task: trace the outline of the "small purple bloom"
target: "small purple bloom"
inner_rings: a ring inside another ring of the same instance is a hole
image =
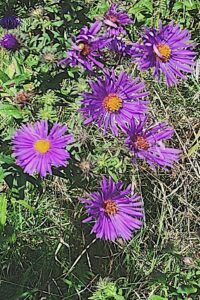
[[[101,239],[114,241],[121,236],[124,240],[130,240],[134,231],[140,228],[143,224],[141,220],[144,216],[143,211],[143,202],[140,201],[140,196],[136,195],[131,195],[131,184],[125,189],[123,189],[123,183],[121,182],[115,183],[111,177],[107,178],[104,177],[100,185],[100,191],[98,192],[91,193],[89,199],[80,199],[85,204],[87,212],[89,217],[82,222],[89,222],[93,220],[96,222],[92,229],[91,233],[95,233],[97,237]]]
[[[117,36],[122,33],[126,33],[124,29],[124,26],[129,24],[133,22],[132,21],[126,12],[119,9],[118,4],[112,4],[108,11],[106,13],[104,17],[104,22],[108,27],[108,32],[110,36]]]
[[[13,50],[13,51],[17,49],[18,47],[19,49],[19,45],[20,45],[18,40],[17,39],[15,35],[11,34],[5,34],[2,38],[1,40],[0,38],[0,45],[6,49],[9,50]]]
[[[128,45],[120,39],[116,38],[115,38],[109,43],[108,47],[109,49],[119,55],[123,56],[127,56],[131,55],[130,52],[130,51],[132,47],[132,45]]]
[[[19,129],[16,132],[12,140],[14,157],[16,157],[16,164],[23,168],[25,173],[27,173],[31,175],[36,172],[40,174],[44,178],[48,173],[52,174],[51,166],[66,166],[68,160],[70,156],[68,152],[65,148],[67,145],[73,142],[73,135],[69,134],[68,135],[64,135],[67,130],[66,126],[61,124],[55,123],[49,133],[48,123],[45,119],[37,122],[33,125],[29,124],[24,125]]]
[[[83,106],[79,111],[83,113],[83,115],[86,119],[85,124],[89,124],[93,122],[97,123],[99,127],[104,129],[105,134],[108,128],[109,128],[114,135],[118,135],[118,127],[123,128],[124,124],[129,121],[133,116],[137,118],[142,118],[147,109],[148,101],[141,101],[140,99],[149,95],[149,93],[144,90],[144,85],[137,76],[133,81],[124,70],[123,70],[117,78],[113,69],[111,73],[107,70],[105,73],[105,79],[101,77],[94,81],[90,81],[90,86],[93,92],[89,93],[87,92],[83,94],[84,99],[81,102]]]
[[[100,37],[98,38],[94,36],[99,32],[100,28],[101,30],[102,22],[98,21],[96,21],[91,27],[91,28],[86,27],[86,26],[81,29],[80,33],[74,40],[72,44],[72,49],[68,51],[67,52],[67,58],[64,59],[59,62],[59,64],[69,64],[73,66],[80,65],[81,65],[85,68],[90,71],[92,71],[94,65],[99,66],[97,67],[103,68],[103,63],[97,60],[99,59],[101,55],[100,56],[99,50],[103,48],[109,43],[109,39],[104,37]]]
[[[168,86],[172,86],[178,83],[178,78],[184,79],[188,78],[182,73],[192,73],[192,66],[195,64],[193,60],[195,56],[195,52],[191,50],[194,46],[194,43],[189,43],[190,37],[189,31],[187,29],[181,30],[179,25],[174,26],[172,22],[164,27],[160,21],[160,26],[158,30],[151,28],[147,28],[142,38],[143,43],[136,43],[132,49],[132,54],[136,59],[139,64],[141,70],[146,70],[150,68],[154,68],[153,76],[159,80],[160,78],[160,74],[163,73],[165,77]]]
[[[172,167],[175,162],[179,160],[181,152],[181,150],[172,148],[166,147],[163,141],[172,137],[174,130],[170,127],[164,122],[145,128],[145,124],[147,120],[147,118],[142,121],[137,122],[133,117],[130,123],[130,127],[127,127],[126,130],[128,137],[125,141],[129,148],[134,154],[136,158],[145,159],[154,170],[156,164],[164,168],[168,167]]]
[[[9,30],[10,29],[14,29],[18,27],[21,23],[21,21],[17,16],[13,15],[7,15],[0,19],[0,26],[5,29]]]

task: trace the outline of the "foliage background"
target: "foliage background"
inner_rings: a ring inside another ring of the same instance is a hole
[[[14,9],[23,19],[23,26],[14,31],[20,38],[22,46],[18,52],[11,54],[0,48],[0,148],[0,192],[0,300],[30,299],[93,299],[97,300],[112,299],[148,299],[153,300],[170,299],[199,299],[200,283],[199,230],[199,197],[198,193],[199,173],[199,97],[200,93],[199,80],[200,64],[198,60],[193,73],[186,82],[182,82],[179,86],[169,89],[162,83],[156,83],[149,74],[139,74],[147,83],[147,88],[151,93],[150,115],[153,121],[166,120],[175,127],[174,146],[181,147],[183,151],[182,159],[173,170],[167,173],[160,170],[154,172],[143,162],[139,168],[133,168],[128,152],[120,139],[115,139],[110,135],[105,136],[95,127],[83,127],[81,118],[75,110],[79,107],[80,93],[87,89],[86,75],[81,68],[62,68],[57,65],[57,61],[65,56],[65,50],[70,47],[70,38],[77,33],[83,25],[89,24],[106,12],[110,2],[101,0],[69,1],[13,1],[0,1],[0,12],[2,16],[7,9]],[[110,174],[115,180],[122,179],[127,183],[131,182],[137,192],[142,193],[145,204],[146,220],[143,228],[128,244],[121,241],[110,243],[96,240],[89,234],[90,228],[80,222],[85,217],[83,206],[78,202],[78,197],[97,189],[102,174]],[[70,147],[72,158],[67,169],[54,170],[54,176],[49,176],[43,182],[39,178],[26,175],[15,164],[11,154],[10,138],[17,127],[23,122],[34,121],[41,118],[66,123],[77,141]],[[173,20],[190,29],[198,53],[199,47],[199,12],[200,2],[196,0],[163,0],[157,1],[143,0],[117,1],[127,10],[135,22],[128,29],[128,38],[134,41],[138,38],[143,26],[156,26],[160,17],[165,22]],[[28,104],[18,105],[16,94],[23,90],[29,94]],[[129,73],[137,74],[136,67],[124,59],[123,64]],[[108,51],[109,66],[118,68],[115,60]]]

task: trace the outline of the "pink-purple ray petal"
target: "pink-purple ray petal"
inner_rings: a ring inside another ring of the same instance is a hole
[[[73,137],[71,134],[65,135],[67,128],[65,125],[59,124],[54,124],[48,135],[49,129],[47,120],[42,120],[37,122],[33,125],[29,124],[24,125],[19,129],[16,132],[12,139],[13,149],[13,154],[16,159],[16,163],[23,168],[25,173],[31,174],[38,173],[44,178],[48,173],[52,174],[52,166],[63,166],[67,165],[67,161],[70,156],[67,150],[65,149],[67,145],[73,142]],[[47,152],[42,154],[35,149],[34,144],[39,140],[46,140],[50,142],[50,148]]]
[[[143,203],[138,195],[129,196],[131,193],[131,188],[130,184],[126,189],[123,189],[123,183],[119,182],[115,183],[111,177],[108,178],[104,177],[100,185],[100,190],[96,192],[90,194],[88,199],[80,198],[81,202],[85,204],[86,210],[89,216],[83,221],[84,223],[92,221],[96,221],[94,225],[91,232],[96,234],[97,238],[114,241],[121,236],[124,240],[130,240],[132,236],[134,231],[142,226],[142,220],[144,216]],[[104,205],[107,200],[112,200],[115,204],[117,208],[116,213],[111,215],[104,209]]]

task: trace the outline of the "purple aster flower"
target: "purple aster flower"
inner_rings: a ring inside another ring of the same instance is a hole
[[[68,51],[67,52],[67,58],[64,59],[59,62],[61,64],[69,64],[73,66],[79,65],[79,64],[83,66],[85,68],[90,71],[92,71],[94,65],[99,66],[97,67],[103,68],[103,64],[99,61],[97,60],[101,57],[100,56],[99,50],[105,47],[110,40],[108,38],[102,37],[98,38],[94,36],[99,32],[100,28],[101,30],[102,22],[98,21],[96,21],[91,27],[91,28],[86,27],[86,26],[81,29],[80,33],[74,40],[72,44],[72,49]]]
[[[110,36],[116,36],[122,33],[126,33],[124,29],[124,26],[129,24],[133,22],[132,21],[126,12],[119,9],[118,4],[112,4],[108,11],[106,13],[104,17],[104,22],[108,27],[108,32]]]
[[[175,131],[164,122],[145,128],[144,129],[147,118],[142,121],[136,122],[133,117],[130,123],[130,127],[125,129],[127,134],[128,134],[128,138],[125,140],[125,144],[127,144],[132,152],[133,152],[136,158],[144,159],[149,163],[151,167],[156,168],[153,166],[158,165],[164,168],[168,167],[172,167],[174,162],[178,161],[182,150],[166,147],[163,141],[171,138],[174,132]]]
[[[123,56],[127,56],[131,55],[130,52],[131,48],[132,50],[132,45],[128,45],[120,39],[116,38],[115,38],[109,43],[108,47],[109,49],[119,55]]]
[[[16,157],[16,164],[23,168],[25,173],[32,175],[33,173],[38,172],[44,178],[48,173],[52,174],[51,166],[66,166],[68,160],[70,156],[68,151],[64,148],[74,140],[72,134],[64,135],[67,130],[66,126],[61,124],[55,123],[49,133],[48,123],[45,119],[37,122],[33,125],[29,124],[24,125],[19,129],[16,132],[12,140],[14,157]]]
[[[107,178],[104,177],[100,185],[100,191],[98,192],[91,193],[89,199],[80,199],[85,204],[89,217],[82,222],[89,222],[94,219],[95,223],[92,229],[91,233],[95,233],[97,237],[101,239],[114,241],[121,236],[124,240],[130,240],[134,231],[140,228],[143,224],[141,220],[144,216],[143,211],[143,202],[140,201],[140,196],[136,195],[131,196],[131,184],[125,189],[123,189],[123,183],[121,182],[115,183],[111,177]]]
[[[0,19],[0,26],[5,29],[9,30],[10,29],[14,29],[18,27],[21,23],[21,21],[17,16],[13,15],[7,15]]]
[[[83,94],[83,99],[81,102],[83,106],[79,111],[82,112],[86,120],[85,124],[96,122],[100,128],[104,127],[104,134],[109,127],[114,135],[118,135],[118,127],[122,128],[125,123],[130,121],[133,116],[137,118],[142,118],[147,109],[148,102],[139,100],[144,97],[148,96],[148,92],[144,91],[144,84],[136,77],[133,81],[124,70],[123,70],[117,78],[113,69],[112,72],[106,71],[105,74],[105,79],[99,78],[95,81],[91,81],[90,84],[92,90],[91,94],[87,92]]]
[[[142,38],[143,42],[142,44],[136,43],[132,50],[132,54],[138,62],[141,70],[146,70],[150,68],[154,68],[153,76],[159,80],[160,78],[160,74],[163,73],[166,79],[167,85],[171,86],[178,83],[178,78],[185,79],[187,77],[182,73],[185,72],[192,73],[192,69],[191,66],[195,64],[193,60],[195,56],[195,52],[191,50],[195,44],[189,43],[190,37],[189,31],[187,29],[181,30],[179,25],[174,26],[172,21],[169,25],[163,26],[160,21],[160,26],[158,30],[151,28],[145,29],[145,33]]]
[[[0,41],[0,45],[6,49],[9,50],[13,50],[13,51],[17,49],[19,46],[20,45],[18,40],[17,39],[15,35],[11,34],[5,34]]]

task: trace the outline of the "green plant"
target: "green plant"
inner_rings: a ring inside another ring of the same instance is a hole
[[[112,282],[107,278],[100,280],[97,286],[97,291],[93,293],[93,295],[88,299],[95,300],[105,300],[110,299],[121,300],[125,300],[125,299],[122,294],[122,289],[118,289],[115,284],[116,283]]]

